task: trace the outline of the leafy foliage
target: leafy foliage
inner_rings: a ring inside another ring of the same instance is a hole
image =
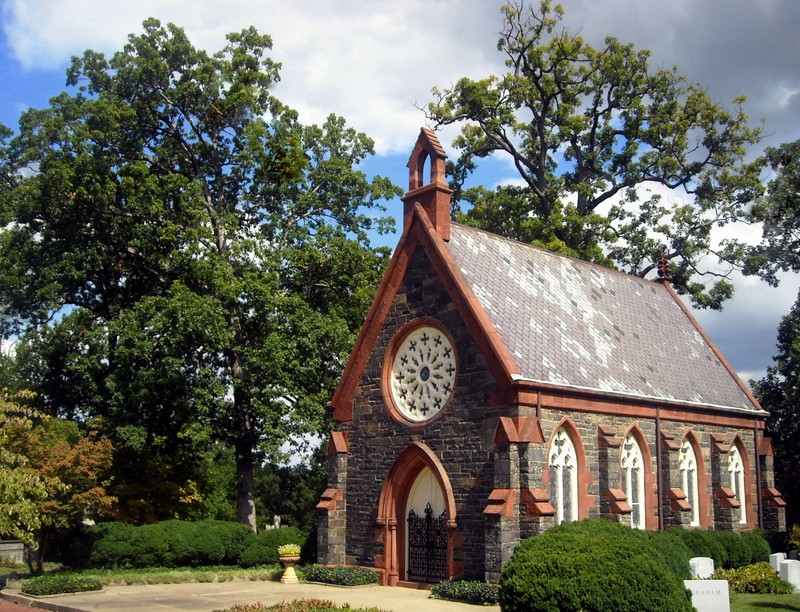
[[[450,88],[433,90],[435,100],[427,106],[428,117],[437,125],[461,124],[462,128],[453,145],[461,152],[450,173],[454,178],[456,219],[516,239],[644,276],[654,273],[661,251],[672,261],[672,284],[698,306],[717,308],[732,295],[733,288],[725,276],[743,262],[744,246],[731,240],[716,246],[710,230],[747,217],[747,205],[760,193],[759,164],[742,162],[746,147],[759,141],[759,130],[749,128],[739,97],[728,111],[712,101],[702,87],[690,82],[675,69],[651,69],[648,53],[610,37],[597,49],[561,25],[563,9],[547,0],[537,4],[516,0],[502,8],[504,23],[497,49],[506,57],[507,73],[478,80],[463,78]],[[462,189],[478,160],[496,153],[510,157],[523,186],[502,186],[493,191],[482,188]],[[648,198],[641,191],[648,184],[684,190],[692,204],[665,205],[656,194]],[[704,256],[712,252],[729,268],[721,273],[701,263]],[[697,276],[713,280],[707,287]],[[472,205],[465,212],[459,201]]]
[[[787,524],[800,524],[800,455],[796,452],[800,441],[800,365],[800,294],[790,312],[782,318],[778,328],[777,341],[778,352],[774,359],[774,364],[768,368],[766,376],[760,380],[753,383],[754,392],[764,408],[769,411],[766,426],[766,434],[771,438],[774,448],[774,464],[776,484],[787,504]]]
[[[768,562],[762,562],[737,568],[717,570],[712,579],[727,580],[731,591],[737,593],[788,594],[794,592],[794,587],[789,583],[781,579],[776,572]]]
[[[343,586],[356,586],[372,584],[377,584],[380,576],[375,572],[365,568],[353,567],[343,567],[312,565],[304,570],[304,579],[307,581],[338,585]]]
[[[767,148],[762,162],[772,170],[774,178],[769,182],[766,195],[752,209],[752,219],[763,224],[761,245],[749,249],[747,263],[744,270],[746,274],[759,274],[774,285],[778,285],[777,272],[782,271],[800,272],[800,140],[773,148]]]
[[[238,523],[211,520],[195,522],[173,520],[150,525],[136,526],[119,522],[101,523],[88,529],[84,537],[90,543],[84,564],[94,568],[191,567],[215,565],[235,565],[242,553],[255,538],[247,527]]]
[[[324,434],[329,426],[323,411],[389,255],[387,249],[370,249],[367,231],[387,229],[380,202],[400,191],[385,178],[369,179],[356,167],[373,152],[373,142],[331,114],[321,127],[300,125],[297,114],[269,92],[279,77],[279,65],[269,58],[271,39],[252,28],[228,35],[226,47],[213,55],[194,47],[179,27],[149,19],[111,59],[91,50],[74,59],[67,75],[69,90],[51,99],[49,108],[28,110],[22,115],[17,136],[2,129],[0,158],[8,169],[9,184],[0,197],[4,231],[0,235],[0,294],[5,332],[24,332],[19,351],[20,370],[39,392],[44,410],[80,420],[93,419],[115,441],[115,494],[120,498],[120,516],[141,522],[192,514],[204,501],[202,470],[216,442],[234,448],[238,519],[255,529],[253,466],[266,455],[277,456],[285,441],[301,441],[307,433]]]
[[[454,580],[452,581],[443,581],[433,586],[431,590],[432,595],[437,598],[459,601],[480,605],[496,605],[499,600],[499,586],[495,584],[491,584],[475,581]]]
[[[93,591],[102,589],[102,583],[95,578],[71,575],[53,574],[48,574],[28,579],[22,581],[21,586],[21,592],[27,594],[37,596],[42,596],[66,593],[73,593]]]
[[[269,606],[260,603],[252,604],[241,604],[230,607],[218,612],[386,612],[376,608],[353,608],[348,604],[338,604],[328,600],[310,599],[297,599],[289,602],[283,602]]]
[[[284,528],[262,531],[249,542],[247,547],[242,551],[239,561],[240,567],[252,567],[260,565],[279,564],[278,547],[285,544],[299,544],[302,552],[307,539],[307,534],[295,527]]]
[[[46,486],[41,476],[29,468],[29,461],[24,454],[9,448],[9,428],[18,431],[28,431],[33,427],[32,412],[23,405],[33,397],[30,392],[12,393],[3,388],[0,392],[0,420],[3,424],[0,428],[0,535],[20,540],[30,546],[35,544],[35,533],[41,526],[41,517],[38,511],[38,504],[46,498],[47,492]]]
[[[500,604],[503,611],[628,610],[655,610],[672,611],[692,609],[690,599],[681,579],[660,557],[644,533],[622,525],[598,519],[572,523],[563,523],[542,534],[523,541],[515,550],[511,559],[502,570],[500,580]]]

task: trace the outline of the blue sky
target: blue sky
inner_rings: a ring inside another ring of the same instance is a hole
[[[387,175],[404,188],[407,184],[406,160],[425,118],[419,109],[431,99],[431,86],[446,87],[462,76],[481,77],[502,71],[502,59],[495,49],[501,23],[498,0],[305,0],[299,3],[276,0],[230,0],[225,3],[197,0],[0,0],[0,121],[13,129],[23,108],[40,106],[63,89],[69,58],[90,48],[110,54],[124,43],[127,34],[140,31],[141,21],[150,16],[181,25],[195,44],[213,51],[221,46],[225,33],[252,25],[273,37],[273,58],[284,64],[275,95],[298,110],[305,123],[321,122],[332,111],[375,139],[378,155],[366,164],[367,172]],[[566,27],[580,31],[589,42],[599,46],[606,35],[651,51],[654,66],[677,67],[693,81],[701,82],[715,101],[726,103],[741,94],[749,97],[744,109],[755,122],[764,118],[765,141],[749,154],[757,157],[764,147],[800,139],[800,2],[793,0],[563,0]],[[800,282],[788,276],[776,290],[755,279],[736,279],[737,295],[722,313],[696,313],[711,337],[745,379],[762,376],[774,353],[777,323],[793,304]],[[502,159],[482,165],[478,181],[489,188],[516,178],[513,169]],[[449,152],[455,129],[440,133],[440,140]],[[736,234],[755,241],[758,229],[741,227]],[[397,236],[389,236],[381,241],[393,246]],[[394,203],[392,212],[399,216],[399,203]]]

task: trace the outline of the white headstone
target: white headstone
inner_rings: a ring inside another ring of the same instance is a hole
[[[698,612],[730,612],[729,585],[727,580],[685,580],[684,584],[692,593],[692,604]]]
[[[689,562],[690,568],[693,578],[706,579],[711,577],[714,572],[714,562],[712,558],[706,557],[693,557]]]
[[[786,560],[786,553],[780,552],[782,553],[776,553],[770,554],[769,559],[770,564],[775,571],[778,572],[780,571],[780,565],[782,561]]]
[[[800,589],[800,560],[786,560],[781,563],[779,572],[781,578],[793,585],[796,589]]]

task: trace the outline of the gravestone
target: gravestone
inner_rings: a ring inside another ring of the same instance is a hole
[[[780,564],[786,560],[786,553],[781,552],[777,553],[770,554],[769,559],[770,564],[775,571],[778,572],[780,571]]]
[[[790,560],[789,559],[782,562],[780,566],[780,577],[794,586],[796,589],[800,589],[800,560]]]
[[[714,572],[714,562],[712,558],[706,557],[695,557],[689,560],[690,567],[693,578],[706,579],[711,577]]]
[[[698,612],[730,612],[729,584],[727,580],[684,580],[685,587],[692,592],[692,604]]]

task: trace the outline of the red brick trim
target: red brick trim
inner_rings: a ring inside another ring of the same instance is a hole
[[[598,443],[601,448],[619,448],[623,442],[618,438],[617,438],[615,430],[611,429],[609,426],[600,424],[598,427]]]
[[[493,439],[494,444],[525,443],[544,443],[544,437],[539,419],[532,417],[521,417],[499,417],[498,424]]]
[[[726,509],[733,508],[739,508],[741,505],[740,501],[736,498],[733,490],[727,487],[721,487],[716,490],[715,495],[720,501],[721,507]]]
[[[687,498],[687,494],[683,492],[683,490],[679,488],[671,488],[667,490],[667,497],[671,504],[671,509],[674,511],[689,511],[693,508]]]
[[[716,448],[719,453],[723,454],[727,454],[730,450],[732,445],[725,443],[723,437],[716,434],[710,433],[709,437],[711,445]]]
[[[674,451],[679,450],[680,444],[675,441],[675,435],[668,430],[662,428],[661,433],[661,442],[663,450]]]
[[[627,499],[627,495],[623,490],[615,488],[609,488],[604,495],[605,501],[609,502],[610,506],[611,512],[617,514],[628,514],[632,513],[632,508]]]
[[[761,437],[758,441],[758,456],[767,456],[771,457],[774,456],[774,449],[771,437]]]
[[[332,431],[327,448],[327,454],[335,454],[348,453],[348,436],[347,432]]]
[[[327,488],[321,496],[321,501],[316,506],[316,510],[319,512],[329,513],[335,509],[337,501],[341,500],[343,496],[342,491],[337,488]]]
[[[762,496],[766,504],[772,507],[784,507],[788,504],[782,499],[782,495],[775,487],[767,487],[762,490]]]
[[[736,446],[739,451],[743,463],[746,495],[746,526],[749,530],[757,526],[758,505],[757,503],[758,491],[754,479],[754,471],[745,445],[739,435],[735,434],[733,438],[731,446]]]
[[[514,515],[514,511],[516,504],[516,491],[512,489],[494,489],[490,494],[488,498],[488,504],[482,513],[487,516],[501,517],[510,517]]]
[[[556,510],[551,503],[548,491],[541,489],[523,489],[521,492],[521,500],[526,509],[526,513],[530,516],[552,516],[556,514]]]

